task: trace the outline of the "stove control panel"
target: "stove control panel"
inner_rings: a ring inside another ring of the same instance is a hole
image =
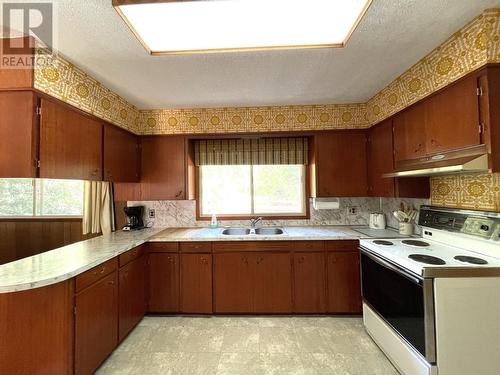
[[[424,227],[438,229],[453,232],[458,232],[500,242],[500,214],[487,212],[475,211],[467,211],[447,209],[428,206],[422,206],[420,212],[418,224]]]

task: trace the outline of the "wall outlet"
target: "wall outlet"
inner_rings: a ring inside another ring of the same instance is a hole
[[[155,217],[155,209],[148,209],[148,216],[150,219],[154,219]]]
[[[358,207],[354,206],[352,206],[347,208],[348,212],[348,215],[357,215],[358,211]]]

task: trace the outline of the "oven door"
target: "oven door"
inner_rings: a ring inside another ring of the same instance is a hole
[[[431,364],[436,362],[434,319],[433,292],[432,280],[424,279],[401,268],[364,248],[360,248],[361,255],[362,288],[363,300],[374,310],[410,345],[416,350]]]

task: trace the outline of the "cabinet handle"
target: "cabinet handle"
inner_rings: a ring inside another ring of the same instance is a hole
[[[299,259],[299,263],[303,263],[305,259],[302,255]]]
[[[257,264],[260,264],[264,259],[261,257],[259,257],[257,261]]]
[[[109,285],[114,285],[115,283],[114,279],[113,281],[109,281],[108,284]]]
[[[99,171],[99,169],[96,169],[92,171],[91,174],[93,176],[97,175],[97,174]]]
[[[202,264],[207,265],[208,264],[208,260],[206,258],[202,257],[201,259],[200,257]]]
[[[248,265],[248,259],[245,257],[243,257],[242,260],[244,263]]]
[[[418,148],[414,150],[414,153],[418,152],[422,149],[422,145],[420,142],[418,145]]]
[[[175,196],[176,198],[180,198],[182,195],[183,191],[181,189]]]

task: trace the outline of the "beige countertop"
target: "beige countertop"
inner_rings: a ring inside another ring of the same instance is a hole
[[[5,293],[25,290],[54,284],[71,278],[148,241],[162,242],[201,241],[233,241],[306,240],[330,240],[372,238],[353,229],[362,227],[338,226],[315,226],[313,227],[284,227],[284,234],[267,236],[263,235],[228,236],[221,233],[224,228],[211,229],[207,228],[152,228],[139,231],[125,232],[120,231],[83,241],[8,263],[0,266],[0,293]],[[382,231],[378,237],[384,237],[397,236],[397,231]]]

